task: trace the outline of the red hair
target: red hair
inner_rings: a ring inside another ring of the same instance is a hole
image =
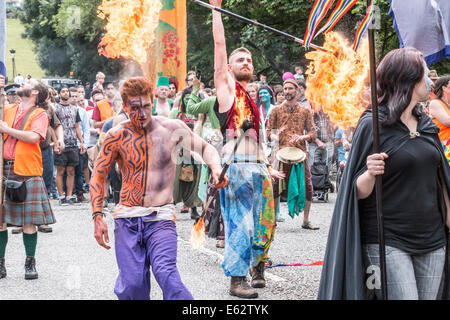
[[[124,104],[127,104],[129,97],[145,96],[149,95],[152,101],[153,99],[153,90],[151,82],[147,78],[141,77],[134,77],[136,78],[131,78],[125,81],[122,85],[120,89],[120,93]]]

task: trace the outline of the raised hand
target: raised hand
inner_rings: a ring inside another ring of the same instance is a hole
[[[209,0],[209,3],[214,6],[219,7],[221,7],[222,1],[223,0]]]

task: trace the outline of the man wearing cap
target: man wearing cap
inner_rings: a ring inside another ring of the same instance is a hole
[[[113,102],[116,96],[116,90],[115,86],[113,82],[104,82],[104,93],[106,98],[96,103],[93,113],[92,118],[94,122],[94,128],[101,129],[106,120],[107,120],[115,115],[114,106]]]
[[[13,84],[5,87],[5,91],[7,96],[8,103],[11,104],[18,104],[20,103],[20,99],[18,95],[17,96],[17,91],[20,87],[20,85],[18,84]]]
[[[169,97],[170,89],[169,78],[162,76],[158,78],[156,92],[156,97],[154,100],[152,114],[160,116],[168,117],[173,105],[173,100],[167,98]]]
[[[281,150],[287,147],[295,147],[306,153],[306,141],[311,142],[315,140],[316,136],[316,132],[313,120],[313,116],[312,112],[298,103],[296,99],[298,94],[299,86],[295,80],[289,78],[284,81],[283,88],[285,98],[285,102],[275,107],[272,111],[270,115],[266,130],[269,141],[278,141],[279,149]],[[306,200],[304,211],[304,221],[302,227],[306,229],[316,230],[318,227],[313,226],[309,219],[309,214],[313,192],[313,188],[311,178],[311,174],[308,165],[304,165],[305,186],[306,192],[305,196]],[[287,198],[287,189],[292,168],[292,164],[282,163],[282,170],[286,177],[278,180],[274,184],[274,191],[275,205],[278,206],[280,194]]]

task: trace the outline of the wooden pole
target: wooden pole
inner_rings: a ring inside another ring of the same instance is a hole
[[[368,33],[369,45],[370,67],[371,98],[372,106],[373,128],[373,153],[380,153],[379,129],[378,110],[376,67],[375,44],[375,30],[369,26]],[[377,220],[378,228],[379,252],[380,258],[381,287],[382,299],[387,301],[387,290],[386,267],[385,242],[384,231],[384,222],[382,208],[382,176],[377,174],[375,183],[376,201]],[[371,0],[367,0],[367,7],[369,8]]]

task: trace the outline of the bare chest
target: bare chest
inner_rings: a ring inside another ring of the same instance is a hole
[[[124,167],[131,171],[148,170],[161,170],[172,164],[172,150],[174,149],[174,145],[166,136],[153,136],[148,133],[144,135],[139,135],[129,134],[129,138],[125,137],[120,144],[120,149],[119,151]]]

